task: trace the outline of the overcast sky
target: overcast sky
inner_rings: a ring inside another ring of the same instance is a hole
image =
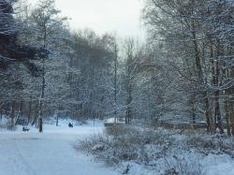
[[[61,10],[63,15],[71,18],[70,22],[70,26],[75,29],[81,29],[88,28],[93,29],[96,33],[101,34],[108,32],[116,32],[119,36],[124,37],[132,36],[142,38],[143,33],[143,28],[141,25],[140,18],[141,14],[141,10],[143,6],[143,0],[55,0],[56,2],[57,8]]]

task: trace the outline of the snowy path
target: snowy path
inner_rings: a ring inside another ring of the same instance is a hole
[[[115,175],[119,174],[112,169],[105,167],[104,164],[95,162],[90,158],[86,156],[82,153],[77,152],[73,147],[74,143],[78,138],[85,137],[93,133],[101,130],[101,128],[81,127],[69,129],[67,126],[65,130],[61,129],[59,130],[54,127],[54,128],[48,130],[47,131],[45,127],[45,132],[40,134],[36,131],[24,132],[20,131],[12,132],[0,132],[0,175],[60,175]]]

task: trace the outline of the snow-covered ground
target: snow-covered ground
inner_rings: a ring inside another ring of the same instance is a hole
[[[104,162],[99,161],[90,155],[89,156],[82,152],[75,150],[74,145],[78,142],[96,133],[102,133],[104,128],[102,121],[91,121],[84,125],[74,125],[73,129],[68,127],[69,120],[59,121],[59,126],[57,127],[53,124],[44,124],[43,133],[38,133],[38,130],[31,127],[29,132],[23,132],[21,126],[15,131],[7,131],[3,129],[0,129],[0,175],[69,175],[118,175],[122,174],[128,165],[130,169],[127,174],[130,175],[161,175],[163,171],[160,172],[156,171],[154,167],[150,168],[133,162],[122,162],[121,166],[113,168],[106,166]],[[234,158],[225,154],[216,155],[214,154],[210,154],[202,157],[194,157],[202,167],[202,175],[234,175]],[[197,155],[192,153],[185,159],[193,160],[193,156]],[[161,161],[155,161],[157,167],[164,166],[168,165],[159,164]],[[183,152],[183,150],[178,150],[179,152]],[[194,165],[195,167],[199,165]]]
[[[87,125],[75,126],[72,128],[67,127],[68,121],[63,121],[58,128],[57,126],[45,124],[43,133],[39,133],[35,128],[30,128],[30,132],[23,132],[21,127],[15,131],[10,131],[0,130],[0,174],[3,175],[70,175],[116,175],[119,174],[112,169],[105,166],[103,163],[95,161],[90,157],[78,152],[74,148],[74,142],[94,133],[102,132],[103,128],[103,123],[99,122],[91,122]]]

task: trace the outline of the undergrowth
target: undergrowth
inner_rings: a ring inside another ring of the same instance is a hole
[[[105,161],[108,165],[112,166],[116,166],[121,165],[122,162],[133,162],[139,165],[147,167],[161,173],[161,175],[177,174],[184,175],[198,175],[202,174],[201,166],[199,162],[200,157],[196,157],[197,153],[192,156],[190,155],[191,151],[195,146],[196,141],[192,139],[181,139],[179,142],[175,137],[173,132],[166,130],[141,130],[141,129],[128,126],[116,126],[114,127],[107,127],[104,134],[94,135],[87,139],[83,140],[76,144],[76,149],[81,150],[85,152],[96,156],[100,160]],[[183,140],[188,140],[187,142]]]

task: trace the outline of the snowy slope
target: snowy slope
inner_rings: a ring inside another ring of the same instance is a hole
[[[91,122],[89,125],[81,126],[76,126],[72,128],[67,127],[67,122],[66,122],[58,127],[49,125],[44,125],[44,133],[38,133],[36,129],[31,128],[29,132],[22,132],[21,128],[17,131],[12,132],[8,131],[0,131],[0,175],[62,175],[94,175],[118,175],[113,170],[104,166],[104,164],[99,163],[95,162],[90,158],[81,153],[76,152],[73,147],[74,143],[78,139],[86,137],[86,136],[94,133],[101,132],[103,128],[102,124],[96,123],[95,127]]]

